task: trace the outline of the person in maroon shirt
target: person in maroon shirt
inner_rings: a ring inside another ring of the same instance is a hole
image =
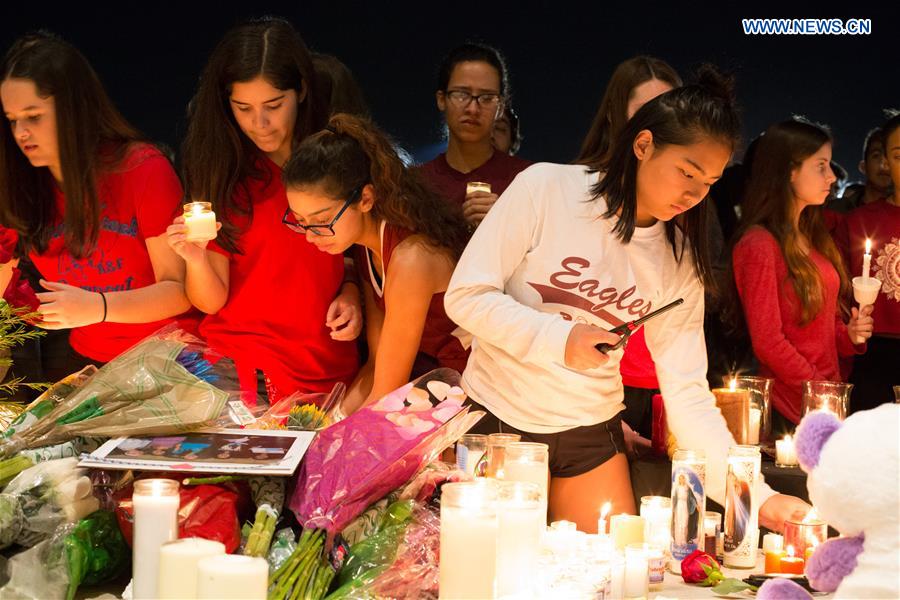
[[[326,255],[337,256],[356,244],[358,252],[357,266],[363,272],[369,359],[348,392],[343,408],[347,414],[439,366],[463,371],[469,354],[459,339],[467,337],[445,314],[443,298],[455,265],[469,237],[459,208],[434,195],[415,172],[405,167],[387,137],[369,122],[344,113],[332,117],[326,130],[304,139],[284,169],[284,177],[290,208],[283,217],[288,228],[301,234]]]
[[[190,308],[182,282],[184,264],[165,242],[165,227],[180,207],[183,190],[172,166],[159,150],[146,142],[115,108],[90,64],[76,48],[56,36],[40,32],[18,39],[6,54],[0,73],[0,92],[4,114],[0,146],[0,206],[4,211],[3,225],[17,230],[20,250],[39,270],[45,292],[38,294],[44,329],[56,330],[41,341],[42,380],[55,381],[91,362],[104,364]]]
[[[842,305],[849,292],[850,283],[841,257],[824,224],[822,206],[835,179],[831,166],[832,140],[828,130],[804,120],[795,119],[772,125],[761,138],[754,157],[751,174],[743,206],[743,216],[732,258],[735,287],[762,375],[774,378],[773,405],[778,414],[795,425],[801,418],[802,382],[808,380],[841,380],[838,357],[864,351],[865,345],[854,345],[852,340],[869,338],[874,330],[870,306],[861,312],[853,306],[846,326],[841,315],[847,312]],[[775,426],[782,430],[786,425],[781,421]]]
[[[462,206],[465,219],[475,228],[516,175],[530,165],[529,161],[495,150],[492,141],[494,124],[510,94],[507,71],[504,59],[496,49],[482,44],[467,43],[452,50],[442,62],[438,74],[436,97],[437,107],[443,113],[448,131],[448,144],[446,152],[419,167],[424,178],[447,200]],[[491,185],[491,192],[477,191],[467,194],[467,182],[485,182]]]
[[[325,124],[328,108],[318,101],[310,56],[302,40],[290,24],[280,19],[266,19],[241,25],[229,31],[213,51],[190,106],[190,120],[183,150],[185,182],[190,199],[210,201],[222,225],[218,238],[209,244],[188,242],[182,216],[168,228],[170,245],[186,261],[186,291],[192,303],[205,314],[199,330],[211,347],[235,360],[246,403],[254,404],[258,395],[275,399],[296,392],[328,392],[336,381],[351,383],[359,367],[355,340],[363,326],[358,285],[345,285],[343,257],[319,253],[314,246],[285,229],[280,221],[288,205],[280,172],[294,147]]]
[[[900,361],[900,116],[894,116],[883,125],[878,142],[886,152],[889,173],[893,180],[893,194],[886,198],[877,198],[856,208],[850,212],[837,232],[835,238],[846,260],[852,276],[862,275],[866,239],[871,241],[871,276],[883,282],[874,305],[873,317],[876,321],[873,337],[868,341],[866,354],[856,357],[850,378],[854,386],[851,397],[851,412],[870,409],[895,399],[892,387],[900,384],[897,366]]]

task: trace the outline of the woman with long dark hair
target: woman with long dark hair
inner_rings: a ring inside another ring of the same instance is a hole
[[[222,226],[217,239],[208,244],[187,241],[182,217],[169,227],[169,244],[187,262],[185,288],[192,303],[205,314],[199,330],[213,348],[236,360],[242,389],[279,396],[296,392],[327,392],[337,380],[349,383],[357,373],[358,361],[354,339],[362,328],[359,290],[355,284],[345,284],[343,257],[322,254],[304,239],[286,230],[280,222],[288,204],[280,172],[295,146],[324,125],[329,107],[320,104],[310,54],[294,27],[281,19],[264,19],[230,29],[212,52],[189,110],[189,126],[183,146],[184,180],[190,199],[211,202]]]
[[[442,301],[454,267],[469,237],[459,207],[446,202],[427,188],[418,173],[405,167],[387,137],[370,122],[347,114],[332,116],[327,129],[309,137],[301,143],[283,172],[290,208],[284,223],[328,255],[339,255],[355,245],[359,268],[363,274],[369,358],[348,393],[343,410],[348,413],[438,366],[464,370],[468,354],[459,339],[466,337],[446,315]]]
[[[165,227],[180,208],[183,191],[171,164],[157,148],[146,142],[115,108],[90,64],[76,48],[54,35],[39,33],[23,36],[6,52],[0,72],[0,95],[4,110],[0,147],[0,207],[4,226],[17,231],[20,252],[31,260],[43,278],[41,284],[47,291],[39,294],[43,319],[39,326],[54,330],[69,330],[65,336],[54,335],[42,342],[44,376],[53,382],[90,362],[105,363],[190,308],[182,283],[184,264],[165,242]]]
[[[698,84],[679,87],[644,104],[614,141],[610,161],[602,174],[578,165],[538,164],[520,173],[479,227],[458,263],[445,298],[448,316],[474,336],[473,347],[463,378],[463,387],[476,404],[490,412],[472,430],[479,433],[514,432],[526,440],[547,443],[550,448],[549,518],[573,520],[582,531],[595,532],[601,504],[610,499],[614,512],[635,512],[620,422],[623,392],[618,366],[622,351],[601,352],[595,345],[619,341],[608,329],[644,315],[681,297],[684,304],[645,324],[647,344],[655,362],[671,430],[684,448],[704,450],[707,457],[707,487],[711,497],[725,502],[725,453],[734,443],[705,380],[706,354],[703,334],[704,284],[711,284],[712,276],[705,235],[708,206],[702,200],[731,157],[740,127],[730,87],[714,70],[704,69]],[[760,517],[765,527],[780,528],[784,519],[805,506],[800,500],[777,495],[764,485]]]
[[[849,279],[841,256],[824,223],[823,206],[835,177],[831,167],[832,137],[826,129],[802,119],[796,118],[770,126],[758,143],[742,207],[743,218],[737,234],[732,260],[736,290],[761,374],[774,378],[773,405],[776,411],[793,424],[799,423],[801,415],[802,382],[806,380],[841,380],[838,356],[851,356],[865,350],[864,345],[855,346],[852,339],[871,337],[873,323],[870,306],[860,314],[857,308],[847,311],[841,300],[851,296]],[[850,317],[846,325],[842,314]]]

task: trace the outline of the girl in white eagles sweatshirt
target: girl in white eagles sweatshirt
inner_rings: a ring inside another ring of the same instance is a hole
[[[705,234],[708,207],[701,202],[730,159],[740,128],[729,85],[710,67],[700,72],[700,83],[671,90],[644,105],[629,122],[614,148],[607,173],[592,172],[579,165],[537,164],[519,174],[481,223],[459,262],[444,298],[447,315],[476,338],[462,379],[465,390],[478,406],[490,412],[472,432],[519,432],[525,441],[546,442],[550,448],[549,518],[574,521],[582,531],[595,532],[601,504],[610,499],[614,512],[635,512],[619,416],[623,392],[618,366],[622,350],[601,354],[594,345],[619,341],[608,330],[683,297],[684,304],[645,324],[647,345],[654,359],[670,427],[682,447],[706,451],[707,492],[724,505],[726,454],[733,441],[705,380],[707,364],[703,330],[703,284],[712,284]],[[760,524],[779,531],[784,520],[809,509],[800,499],[779,495],[764,484],[760,490]]]

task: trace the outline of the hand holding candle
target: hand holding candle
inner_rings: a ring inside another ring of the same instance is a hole
[[[192,202],[184,205],[184,223],[187,228],[186,240],[190,242],[207,242],[217,237],[217,229],[216,216],[211,207],[211,203],[207,202]]]
[[[854,295],[854,299],[858,302],[860,315],[868,318],[868,314],[862,315],[863,309],[867,306],[872,306],[877,299],[882,283],[879,279],[870,277],[871,253],[871,240],[867,238],[866,243],[863,265],[862,276],[852,278],[852,284]],[[852,330],[851,335],[852,341],[857,344],[863,343],[867,338]]]

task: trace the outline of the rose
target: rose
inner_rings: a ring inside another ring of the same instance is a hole
[[[716,585],[724,579],[717,561],[710,555],[700,550],[696,550],[683,559],[681,565],[681,572],[683,580],[687,583],[697,583],[704,586],[711,586]]]

